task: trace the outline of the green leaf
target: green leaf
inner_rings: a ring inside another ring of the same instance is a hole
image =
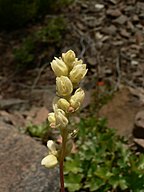
[[[41,125],[31,125],[27,126],[27,131],[31,136],[36,137],[43,138],[44,135],[48,132],[49,128],[49,126],[47,122]]]
[[[89,188],[91,192],[92,191],[95,191],[99,189],[105,184],[102,179],[96,177],[92,177],[91,179],[87,181],[84,187],[85,188]]]
[[[93,191],[106,192],[110,190],[116,190],[116,191],[120,190],[124,191],[125,190],[136,192],[141,192],[142,189],[144,189],[144,155],[136,156],[131,149],[127,147],[127,141],[122,138],[115,135],[115,131],[107,127],[105,121],[101,120],[103,119],[96,120],[96,118],[90,118],[86,119],[82,119],[80,123],[77,127],[80,129],[76,144],[79,150],[77,154],[75,154],[69,158],[66,159],[66,175],[70,180],[76,175],[81,175],[81,180],[79,183],[75,184],[77,189],[74,190],[86,191]],[[70,181],[68,186],[69,191],[74,191]]]
[[[73,173],[76,174],[83,171],[81,167],[80,166],[80,161],[72,160],[68,160],[70,161],[66,161],[64,167],[64,171],[66,175],[67,173],[72,172],[69,174]]]
[[[143,170],[144,170],[144,154],[141,154],[140,158],[139,156],[138,169]]]
[[[81,181],[83,177],[81,174],[77,174],[71,173],[70,177],[69,175],[65,175],[65,187],[68,188],[70,192],[73,192],[79,190],[82,186]]]
[[[127,189],[128,187],[126,180],[120,176],[116,175],[114,175],[114,176],[110,178],[109,182],[113,187],[115,190],[118,186],[119,187],[123,190]]]

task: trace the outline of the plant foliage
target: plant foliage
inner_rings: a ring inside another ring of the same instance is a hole
[[[54,43],[57,47],[60,43],[62,39],[63,33],[65,32],[66,28],[66,22],[63,17],[50,18],[48,24],[35,31],[22,40],[22,41],[21,45],[17,48],[13,49],[13,53],[15,62],[17,66],[15,67],[19,70],[36,67],[35,64],[35,60],[39,58],[36,58],[41,56],[39,55],[43,55],[44,58],[44,53],[46,53],[45,49],[50,45]]]
[[[31,124],[27,126],[27,132],[30,136],[35,137],[37,137],[43,139],[48,132],[49,128],[49,126],[47,122],[44,123],[40,125],[33,125]]]
[[[63,7],[64,7],[72,3],[74,1],[72,0],[54,0],[56,1],[50,0],[7,0],[0,0],[0,29],[16,29],[20,27],[22,27],[29,22],[33,21],[46,14],[50,14],[51,13],[56,12]]]
[[[90,118],[82,121],[78,124],[79,134],[76,143],[78,147],[78,152],[67,158],[65,164],[65,185],[70,192],[79,191],[85,191],[106,192],[111,191],[116,192],[120,191],[143,192],[144,186],[144,155],[136,156],[133,151],[128,148],[127,143],[124,139],[119,137],[115,135],[115,130],[111,129],[106,126],[106,120],[103,119],[97,120],[94,118]]]

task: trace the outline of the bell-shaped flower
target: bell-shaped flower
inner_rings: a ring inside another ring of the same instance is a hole
[[[71,50],[67,51],[66,53],[62,53],[62,58],[63,60],[66,64],[70,70],[71,70],[74,64],[73,63],[75,60],[75,53]]]
[[[62,77],[57,77],[56,80],[56,84],[57,94],[60,96],[64,96],[62,97],[68,96],[72,93],[73,89],[73,86],[71,81],[68,77],[64,76],[60,76]]]
[[[79,88],[75,91],[74,95],[72,95],[70,99],[70,103],[71,107],[73,107],[75,111],[78,110],[82,103],[84,99],[85,95],[84,91],[80,88]]]
[[[76,83],[77,84],[83,79],[87,72],[86,65],[87,64],[77,64],[79,65],[75,65],[71,71],[69,77],[70,75],[70,81],[71,79],[72,83]]]
[[[66,112],[68,112],[70,105],[70,104],[66,99],[62,98],[60,98],[57,102],[57,104],[58,108],[59,108],[65,111]]]
[[[56,110],[55,111],[56,122],[56,126],[57,126],[61,128],[65,128],[67,126],[68,122],[68,120],[66,116],[64,111],[62,109],[58,109]]]
[[[48,120],[50,124],[50,127],[55,128],[56,122],[55,113],[52,112],[48,114]]]
[[[55,155],[51,154],[48,155],[42,159],[41,164],[42,165],[43,165],[47,168],[51,168],[55,167],[58,163],[57,157]]]
[[[64,62],[63,63],[62,59],[57,59],[59,58],[55,57],[55,60],[52,61],[51,64],[52,69],[57,77],[61,76],[64,75],[62,76],[67,76],[68,74],[68,68]]]

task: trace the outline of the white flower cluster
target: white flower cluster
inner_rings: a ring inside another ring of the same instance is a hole
[[[77,88],[74,92],[74,88],[76,88],[87,73],[86,64],[83,64],[83,61],[76,58],[75,53],[71,50],[70,50],[65,53],[62,54],[62,57],[59,58],[55,57],[53,61],[51,63],[52,70],[53,70],[56,76],[56,91],[57,97],[54,99],[53,104],[53,108],[54,112],[48,114],[48,120],[52,128],[56,128],[65,129],[67,126],[69,121],[68,120],[68,114],[77,111],[80,107],[84,99],[85,94],[83,90],[81,88]],[[44,165],[47,167],[52,167],[58,163],[57,157],[58,153],[54,153],[56,152],[55,148],[51,148],[48,141],[49,154],[42,161],[42,165]],[[55,145],[53,141],[53,146]]]

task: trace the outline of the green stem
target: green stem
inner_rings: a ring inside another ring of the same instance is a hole
[[[61,134],[62,138],[62,145],[60,157],[60,163],[59,164],[60,168],[59,166],[60,170],[60,182],[61,188],[60,192],[64,192],[64,173],[63,166],[65,155],[66,148],[67,134],[65,130],[63,130]]]

